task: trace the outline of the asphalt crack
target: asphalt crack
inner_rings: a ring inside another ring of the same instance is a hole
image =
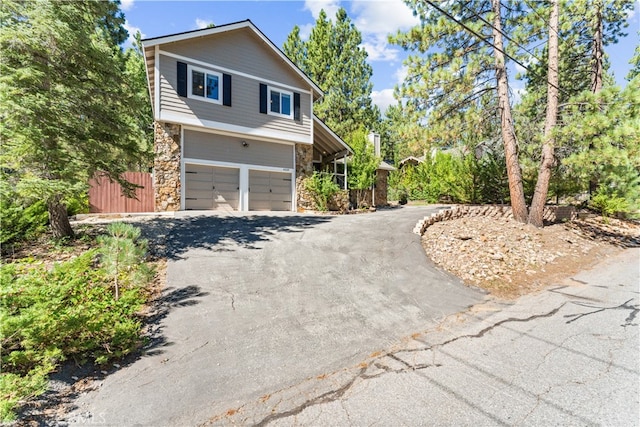
[[[634,299],[632,298],[617,306],[609,307],[596,306],[578,302],[573,302],[573,304],[588,308],[592,308],[596,310],[584,313],[569,314],[564,316],[566,318],[570,318],[572,319],[565,322],[568,324],[574,322],[586,316],[610,310],[629,310],[630,312],[625,321],[626,322],[620,326],[626,327],[627,326],[636,326],[633,322],[640,311],[640,306],[636,304],[632,305],[628,304]]]
[[[259,426],[264,426],[273,421],[291,416],[297,415],[309,407],[325,403],[329,403],[335,401],[344,395],[348,391],[358,378],[359,378],[367,371],[367,366],[361,368],[358,374],[345,384],[337,389],[329,391],[309,400],[290,410],[284,412],[271,414],[254,425]]]
[[[518,323],[529,322],[538,319],[551,317],[557,314],[567,303],[563,304],[545,313],[533,315],[523,318],[510,317],[487,327],[474,334],[467,334],[458,336],[437,344],[411,349],[405,349],[389,352],[379,356],[374,361],[361,365],[357,373],[340,387],[326,392],[306,401],[292,409],[280,412],[273,412],[254,425],[259,426],[265,426],[273,421],[298,415],[308,408],[314,406],[333,402],[342,398],[359,379],[364,381],[381,376],[388,373],[399,373],[443,366],[439,364],[432,364],[422,363],[418,364],[407,362],[397,354],[431,350],[442,347],[462,339],[481,338],[492,330],[507,323]],[[402,369],[394,369],[384,364],[384,358],[388,358],[402,365]],[[367,373],[372,366],[381,371],[372,375]],[[414,340],[427,344],[423,341],[416,339]]]

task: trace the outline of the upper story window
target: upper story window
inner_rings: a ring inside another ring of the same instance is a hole
[[[187,84],[188,92],[188,97],[207,101],[220,104],[221,103],[222,85],[223,81],[222,74],[209,70],[189,65],[187,76],[188,80]]]
[[[259,86],[259,109],[260,113],[283,117],[298,121],[302,120],[300,104],[301,102],[301,94],[297,92],[292,92],[273,87],[260,83]]]
[[[292,107],[293,93],[270,87],[269,88],[269,94],[268,99],[270,100],[269,113],[273,115],[282,116],[289,118],[293,118],[293,109]]]

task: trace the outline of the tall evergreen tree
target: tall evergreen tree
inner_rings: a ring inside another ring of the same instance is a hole
[[[325,96],[314,108],[315,113],[340,136],[345,139],[362,126],[373,130],[379,117],[379,110],[372,104],[371,93],[373,86],[371,82],[372,68],[367,62],[367,53],[361,45],[362,37],[342,7],[337,13],[335,23],[327,18],[326,13],[322,10],[307,41],[301,41],[298,27],[294,27],[283,47],[285,54],[325,91]]]
[[[0,159],[3,168],[10,171],[9,178],[21,195],[47,201],[51,228],[55,237],[73,236],[64,202],[68,196],[77,196],[86,191],[89,179],[99,170],[118,181],[130,192],[133,186],[122,179],[121,175],[130,165],[142,162],[140,146],[145,134],[135,113],[145,108],[128,71],[123,52],[119,46],[128,36],[123,26],[124,18],[116,1],[85,1],[69,2],[38,0],[28,2],[4,0],[0,6],[0,52],[0,117],[0,133],[2,140]]]
[[[517,30],[525,15],[522,4],[518,3],[505,7],[497,0],[489,2],[480,0],[427,2],[420,0],[405,0],[421,20],[420,24],[406,32],[399,32],[389,40],[412,52],[404,63],[408,68],[407,78],[399,88],[398,94],[427,126],[434,126],[440,129],[452,124],[457,130],[442,135],[455,138],[480,120],[485,106],[495,106],[491,111],[500,124],[498,128],[490,126],[485,129],[498,130],[498,135],[482,135],[487,139],[501,138],[504,148],[509,179],[509,186],[514,217],[523,222],[528,219],[518,155],[515,124],[511,116],[511,102],[509,95],[507,59],[515,57],[519,45],[530,39],[529,34]],[[456,139],[440,142],[443,146],[455,143]]]

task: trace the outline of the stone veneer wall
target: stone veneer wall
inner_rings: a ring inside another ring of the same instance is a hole
[[[154,150],[154,189],[155,211],[176,211],[180,210],[180,200],[181,188],[180,175],[181,129],[180,125],[161,122],[155,122]]]
[[[310,196],[304,185],[304,179],[312,175],[313,173],[313,146],[308,144],[295,144],[296,174],[296,189],[297,207],[298,211],[311,210],[315,207],[313,200]]]
[[[485,205],[475,206],[463,205],[441,211],[424,218],[418,222],[414,228],[413,232],[422,236],[428,227],[438,222],[456,219],[464,217],[470,217],[485,216],[495,218],[513,218],[512,210],[510,205]],[[557,222],[565,220],[574,220],[577,216],[575,207],[571,206],[545,206],[543,219],[550,222]]]
[[[339,190],[328,202],[328,209],[331,211],[338,211],[342,213],[349,211],[349,190]]]
[[[387,192],[388,194],[388,181],[389,171],[381,169],[376,171],[375,203],[376,206],[384,206],[388,205]]]

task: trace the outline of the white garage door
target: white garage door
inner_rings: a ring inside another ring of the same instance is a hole
[[[249,210],[282,211],[290,211],[292,206],[292,181],[290,173],[258,171],[254,170],[249,170]]]
[[[221,210],[232,211],[238,209],[239,195],[239,169],[187,164],[185,168],[185,179],[186,183],[185,192],[185,209],[190,210]]]

